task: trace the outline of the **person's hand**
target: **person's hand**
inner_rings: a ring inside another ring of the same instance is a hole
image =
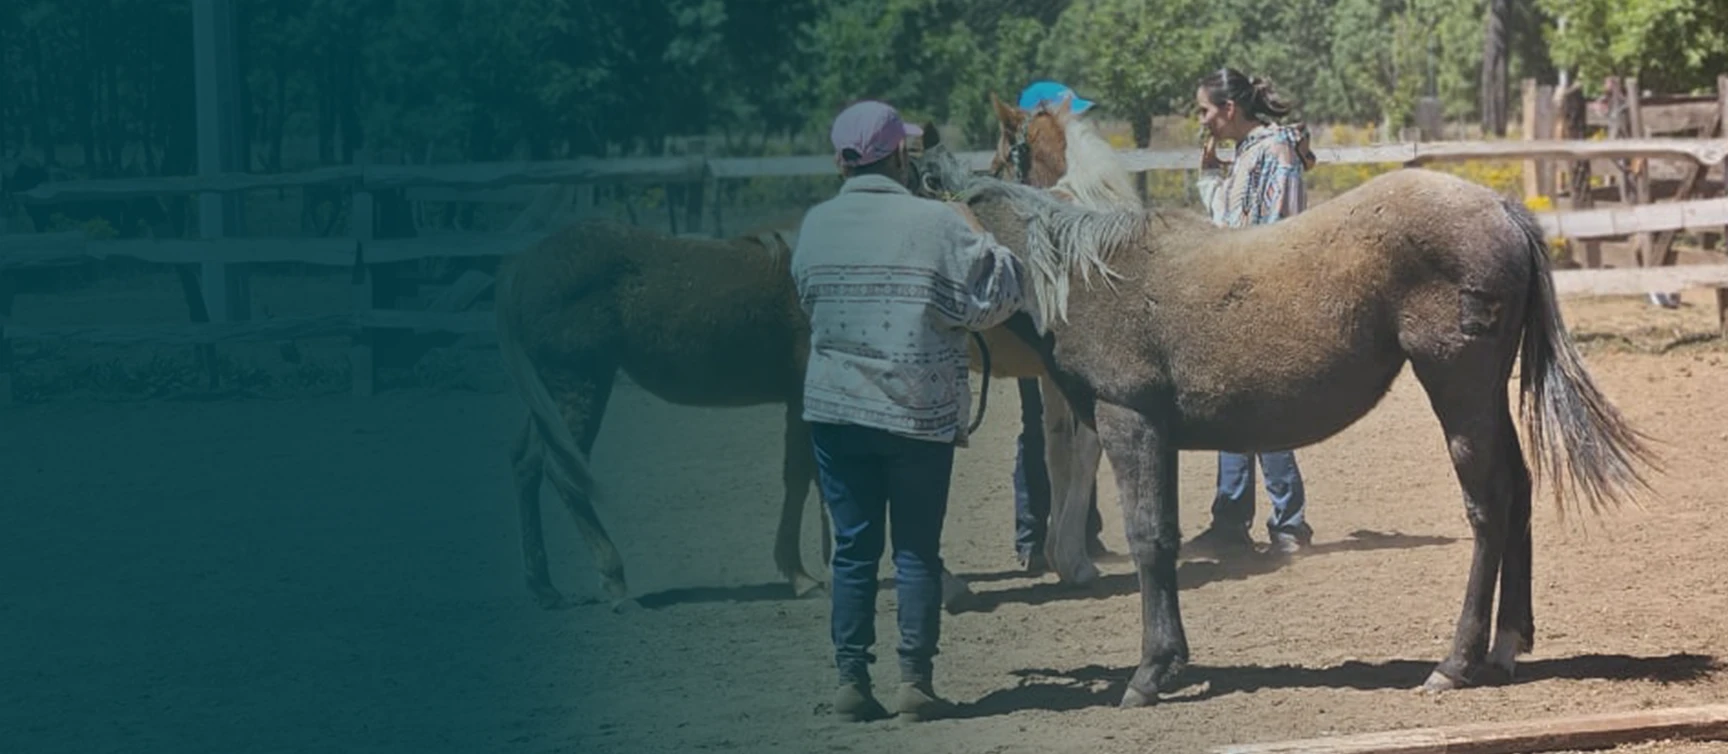
[[[965,222],[974,230],[980,232],[985,232],[981,223],[968,205],[961,202],[948,201],[944,203],[960,215]]]
[[[1223,168],[1223,162],[1218,158],[1216,150],[1216,138],[1209,134],[1203,140],[1201,160],[1201,169],[1206,170],[1214,170]]]

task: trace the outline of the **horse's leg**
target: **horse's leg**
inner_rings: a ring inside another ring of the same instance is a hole
[[[803,512],[810,488],[815,476],[815,458],[808,425],[802,418],[802,406],[794,400],[787,408],[785,420],[783,471],[784,494],[779,525],[777,529],[774,555],[777,568],[783,577],[787,579],[796,597],[804,597],[822,586],[822,582],[809,574],[803,564],[800,544]]]
[[[541,510],[539,502],[543,475],[544,454],[542,445],[534,429],[532,420],[527,420],[511,450],[512,480],[518,503],[526,583],[541,608],[554,609],[566,606],[563,596],[551,584],[543,536]]]
[[[1099,578],[1099,572],[1088,550],[1086,528],[1092,484],[1096,478],[1102,453],[1097,433],[1080,422],[1058,387],[1047,377],[1042,377],[1040,386],[1044,405],[1044,417],[1046,464],[1050,480],[1051,520],[1045,543],[1047,557],[1062,582],[1081,586],[1091,584]]]
[[[1433,693],[1477,683],[1487,655],[1495,586],[1507,548],[1511,510],[1521,479],[1527,491],[1528,473],[1517,450],[1516,432],[1503,386],[1505,371],[1495,372],[1456,360],[1449,364],[1431,364],[1413,358],[1414,371],[1428,393],[1432,405],[1447,436],[1449,451],[1462,489],[1466,513],[1474,535],[1473,554],[1461,613],[1456,626],[1452,651],[1431,674],[1422,688]],[[1529,569],[1514,567],[1510,578],[1523,581],[1524,601],[1528,602]],[[1514,628],[1523,621],[1521,615],[1510,615]],[[1494,390],[1482,390],[1483,385],[1497,386]],[[1528,521],[1528,504],[1523,517]]]
[[[1506,443],[1500,454],[1512,467],[1512,494],[1508,511],[1508,533],[1501,567],[1500,596],[1494,641],[1490,651],[1489,664],[1511,680],[1517,655],[1533,650],[1534,631],[1532,585],[1533,571],[1532,566],[1533,546],[1531,526],[1532,491],[1531,477],[1515,432],[1505,430]]]
[[[613,388],[615,371],[610,365],[600,368],[590,365],[580,370],[548,370],[544,377],[582,457],[590,457]],[[574,485],[563,473],[549,475],[590,549],[600,574],[602,587],[612,600],[614,609],[621,609],[629,604],[622,559],[593,506],[591,496]]]
[[[1098,430],[1118,481],[1128,543],[1137,568],[1141,595],[1143,632],[1141,661],[1120,702],[1123,707],[1143,706],[1154,701],[1160,691],[1171,689],[1189,661],[1189,649],[1181,619],[1178,600],[1177,563],[1179,544],[1177,449],[1166,428],[1147,414],[1099,401],[1095,410]]]

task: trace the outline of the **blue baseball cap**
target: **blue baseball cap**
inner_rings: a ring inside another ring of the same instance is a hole
[[[1020,110],[1032,111],[1045,102],[1056,103],[1066,96],[1071,98],[1071,112],[1081,113],[1093,106],[1094,102],[1079,97],[1067,86],[1057,82],[1046,80],[1035,82],[1022,91],[1019,101]]]

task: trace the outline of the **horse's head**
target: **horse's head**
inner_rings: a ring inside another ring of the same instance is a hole
[[[920,150],[908,150],[908,178],[909,188],[920,197],[949,201],[953,200],[970,186],[977,175],[966,165],[965,161],[940,142],[940,137],[934,125],[928,123],[923,126],[924,134]]]
[[[1029,113],[1007,105],[991,94],[1001,128],[997,150],[992,163],[992,175],[1013,182],[1048,190],[1061,199],[1096,208],[1114,206],[1143,205],[1131,176],[1122,165],[1120,156],[1091,123],[1071,111],[1067,100],[1043,104]]]
[[[999,139],[990,169],[992,176],[1041,188],[1053,187],[1067,171],[1066,158],[1067,146],[1066,123],[1067,101],[1041,105],[1035,110],[1027,112],[1004,103],[992,92],[991,99],[999,124]]]

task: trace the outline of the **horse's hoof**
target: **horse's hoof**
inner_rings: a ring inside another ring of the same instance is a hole
[[[1497,632],[1488,657],[1488,667],[1497,682],[1510,683],[1515,677],[1516,659],[1519,655],[1530,651],[1532,643],[1523,632],[1515,629],[1502,629]]]
[[[1093,562],[1087,560],[1074,569],[1072,574],[1059,573],[1059,580],[1066,585],[1078,588],[1086,588],[1098,582],[1101,577],[1101,573]]]
[[[572,604],[560,593],[553,589],[548,588],[543,590],[534,590],[534,597],[536,604],[542,609],[550,611],[566,609]]]
[[[806,599],[827,588],[825,583],[807,575],[800,575],[791,579],[791,585],[795,599]]]
[[[1149,706],[1155,702],[1155,698],[1142,693],[1130,685],[1125,691],[1119,704],[1119,708],[1124,709],[1138,708],[1142,707]]]
[[[621,598],[614,600],[611,604],[611,611],[615,614],[627,614],[637,612],[642,608],[640,604],[635,598]]]
[[[1455,690],[1464,687],[1464,682],[1452,678],[1435,669],[1419,689],[1421,694],[1433,695]]]
[[[1515,677],[1516,660],[1513,652],[1497,649],[1490,653],[1489,661],[1485,669],[1488,675],[1487,683],[1511,683]]]

